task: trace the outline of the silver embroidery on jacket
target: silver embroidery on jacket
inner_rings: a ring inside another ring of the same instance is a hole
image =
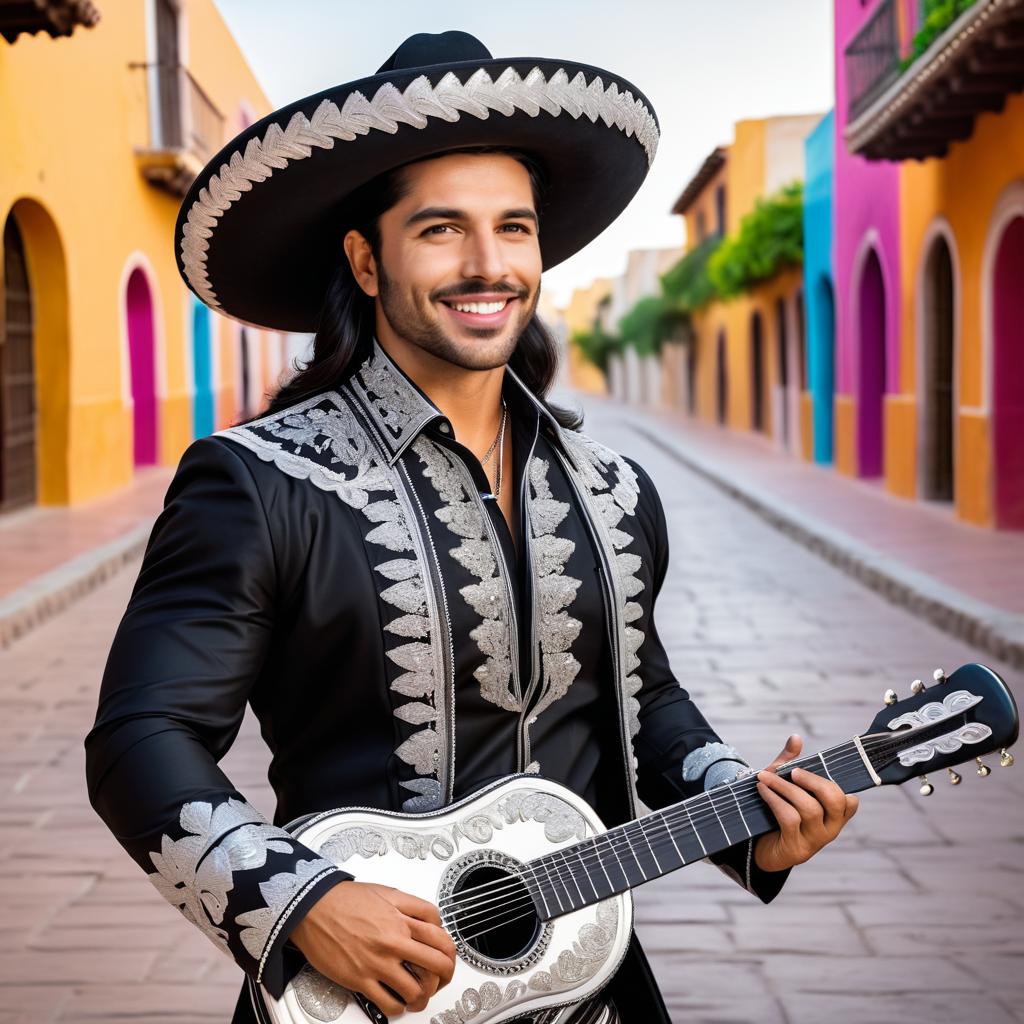
[[[336,140],[351,142],[375,130],[396,134],[403,125],[423,130],[431,117],[455,123],[465,114],[485,121],[492,112],[511,117],[518,109],[535,118],[543,110],[554,117],[565,113],[577,120],[582,116],[635,138],[644,149],[650,166],[660,137],[656,120],[644,102],[613,82],[606,87],[598,75],[589,82],[581,71],[571,79],[561,67],[548,78],[535,66],[524,79],[510,66],[495,79],[482,67],[463,82],[450,71],[435,86],[425,75],[415,78],[402,92],[389,82],[380,86],[371,99],[356,90],[348,95],[341,108],[325,98],[310,117],[297,110],[285,125],[272,121],[262,138],[250,138],[243,151],[235,150],[208,181],[188,210],[180,244],[182,267],[194,291],[211,307],[221,307],[206,270],[211,240],[219,219],[247,192],[293,162],[310,158],[316,149],[333,149]]]
[[[548,479],[549,463],[535,456],[530,462],[529,475],[531,494],[529,509],[531,535],[530,539],[539,606],[533,610],[538,626],[542,670],[541,691],[531,716],[531,721],[567,693],[581,666],[570,650],[582,628],[582,622],[567,612],[574,599],[582,581],[565,574],[565,566],[575,547],[575,541],[557,536],[556,531],[570,511],[569,503],[554,500]]]
[[[425,437],[420,437],[411,448],[424,464],[424,476],[430,480],[443,503],[435,514],[462,541],[450,551],[451,556],[480,581],[461,588],[460,594],[482,620],[470,633],[484,658],[474,672],[486,700],[506,710],[520,710],[520,701],[511,688],[512,669],[507,588],[502,573],[502,561],[493,550],[484,522],[484,511],[470,496],[463,482],[463,476],[455,457]]]
[[[294,478],[307,479],[322,490],[336,493],[344,503],[360,511],[371,526],[364,539],[398,556],[373,567],[386,584],[380,592],[381,600],[401,613],[384,624],[385,632],[404,641],[385,650],[387,658],[402,671],[391,683],[391,690],[411,700],[395,708],[395,716],[407,725],[418,727],[398,747],[394,753],[420,776],[401,783],[415,794],[402,803],[406,812],[421,812],[441,806],[442,798],[439,776],[440,748],[436,722],[436,652],[432,644],[433,627],[426,597],[424,568],[413,539],[406,513],[397,495],[400,484],[395,470],[381,461],[375,447],[345,400],[335,392],[328,392],[246,425],[223,430],[220,434],[244,446]],[[327,465],[302,452],[304,448],[329,457]]]
[[[187,835],[175,841],[165,834],[161,838],[161,850],[149,853],[157,871],[147,875],[159,892],[216,944],[227,952],[228,933],[222,926],[227,914],[229,893],[234,889],[234,872],[263,868],[269,852],[293,854],[297,844],[287,832],[266,822],[258,812],[246,802],[230,798],[214,807],[207,801],[192,801],[183,805],[179,813],[179,825]],[[280,913],[276,905],[239,915],[234,921],[235,926],[246,926],[253,915],[266,922],[267,934],[279,920]],[[338,870],[329,862],[319,858],[314,862],[300,861],[296,870],[304,870],[303,865],[317,863],[319,872],[326,874]],[[256,950],[244,930],[239,938],[257,961],[265,951],[262,944]],[[278,880],[293,877],[288,871],[272,876]]]
[[[682,774],[685,781],[692,782],[697,780],[717,762],[722,763],[727,767],[728,777],[717,772],[713,781],[705,776],[705,789],[737,777],[747,764],[736,749],[730,745],[720,742],[709,742],[687,754],[683,762]]]
[[[619,604],[617,629],[622,639],[624,679],[624,703],[627,711],[630,737],[634,738],[639,730],[639,702],[636,697],[643,683],[636,672],[641,663],[637,653],[644,640],[643,632],[631,624],[642,616],[642,607],[634,599],[643,591],[643,583],[636,574],[642,565],[639,555],[623,550],[634,542],[633,535],[619,527],[625,516],[635,516],[639,493],[636,473],[621,456],[581,433],[565,431],[563,437],[575,456],[575,462],[600,519],[600,524],[612,547],[609,558],[614,573]]]

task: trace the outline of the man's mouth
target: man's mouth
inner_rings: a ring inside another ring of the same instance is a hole
[[[517,297],[505,295],[489,297],[485,299],[478,298],[450,299],[441,301],[456,322],[471,326],[501,326],[509,319],[512,306]]]

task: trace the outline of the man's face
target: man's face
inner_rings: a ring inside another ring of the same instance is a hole
[[[466,369],[488,370],[507,363],[538,302],[542,267],[535,207],[528,171],[513,157],[498,154],[454,154],[410,166],[404,172],[407,195],[381,217],[378,274],[379,311],[396,335],[441,359]]]

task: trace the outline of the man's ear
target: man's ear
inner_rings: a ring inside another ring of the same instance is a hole
[[[354,278],[363,291],[370,297],[376,297],[379,292],[379,287],[377,267],[369,241],[359,232],[351,229],[345,236],[343,244]]]

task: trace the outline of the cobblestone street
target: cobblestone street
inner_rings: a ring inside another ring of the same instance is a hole
[[[915,785],[864,794],[859,815],[835,844],[794,873],[777,901],[766,908],[706,864],[676,873],[638,892],[638,928],[678,1024],[854,1024],[1024,1021],[1024,960],[1024,764],[1005,771],[992,756],[993,776],[982,780],[967,766],[958,789],[936,776],[934,796],[922,799]],[[91,811],[85,793],[82,739],[92,720],[103,661],[138,568],[137,563],[0,654],[0,1022],[96,1021],[227,1022],[240,984],[237,969],[188,923],[167,907]],[[658,625],[679,677],[726,740],[740,748],[753,765],[771,761],[792,731],[801,733],[809,751],[866,731],[887,686],[906,696],[912,679],[978,659],[990,664],[1022,695],[1014,672],[895,607],[777,532],[629,427],[612,406],[601,404],[588,423],[589,432],[644,464],[662,491],[672,542],[671,569],[658,606]],[[249,719],[223,765],[238,787],[265,813],[271,813],[264,747]]]

